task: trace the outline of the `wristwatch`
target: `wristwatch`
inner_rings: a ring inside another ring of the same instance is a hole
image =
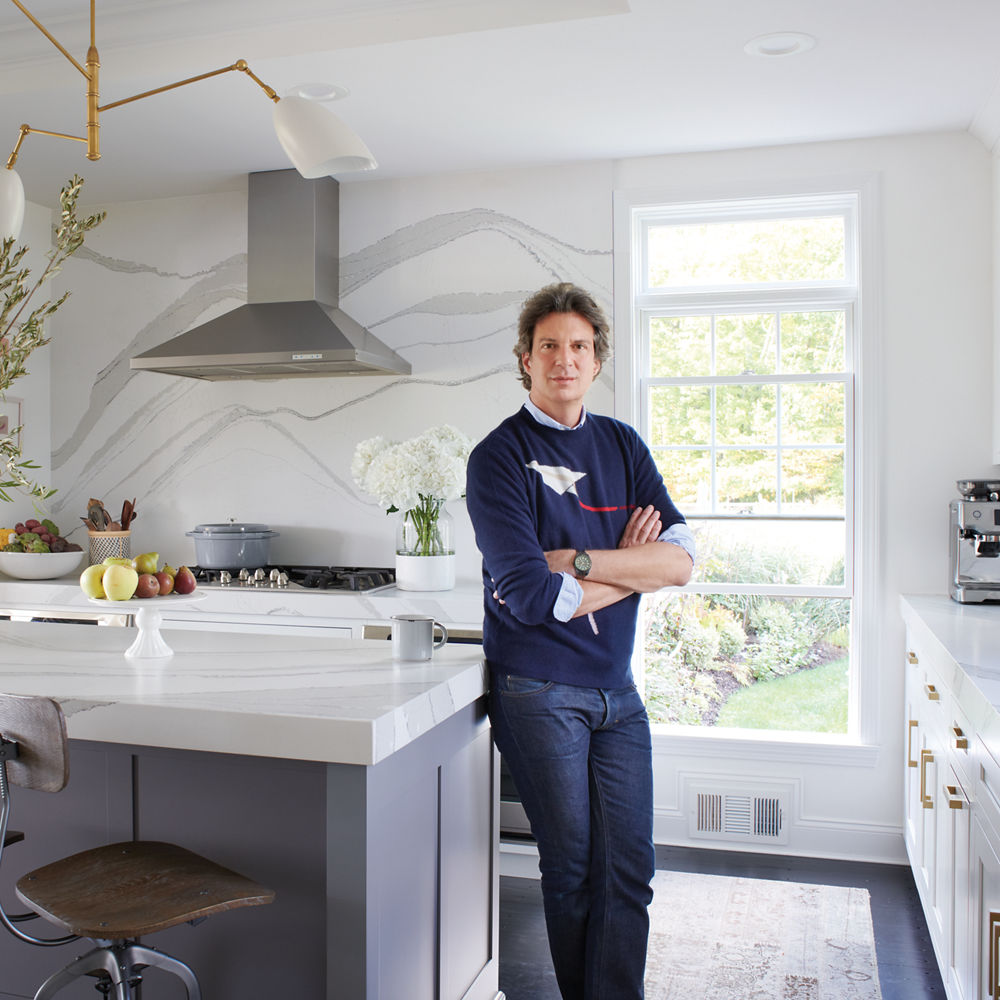
[[[575,573],[578,578],[586,578],[592,567],[592,562],[591,557],[587,551],[583,550],[578,550],[573,560],[573,565]]]

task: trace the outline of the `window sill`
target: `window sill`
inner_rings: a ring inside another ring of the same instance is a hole
[[[698,730],[692,727],[654,726],[652,730],[653,755],[688,755],[703,758],[738,757],[742,760],[796,762],[802,763],[866,767],[876,767],[880,751],[878,746],[861,743],[851,737],[826,734],[785,733],[770,731],[757,733],[749,730],[724,730],[712,729]]]

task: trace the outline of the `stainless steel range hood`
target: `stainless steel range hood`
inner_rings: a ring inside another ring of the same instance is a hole
[[[266,379],[374,374],[411,374],[411,365],[339,308],[339,183],[332,178],[304,179],[295,169],[250,174],[248,194],[248,303],[205,323],[131,359],[130,368],[209,380]]]

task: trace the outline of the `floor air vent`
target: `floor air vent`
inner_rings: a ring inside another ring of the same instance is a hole
[[[692,788],[689,791],[691,806],[690,812],[689,835],[695,838],[743,842],[788,843],[785,819],[787,812],[787,791],[753,793]]]

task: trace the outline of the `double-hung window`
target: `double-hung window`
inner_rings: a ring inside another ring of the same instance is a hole
[[[652,723],[849,736],[857,733],[856,670],[852,648],[855,605],[855,374],[859,332],[858,194],[832,194],[700,203],[649,204],[630,207],[630,291],[626,355],[616,388],[631,401],[631,418],[651,450],[673,498],[695,532],[699,555],[690,586],[646,597],[636,648]],[[617,361],[623,361],[620,308]]]

